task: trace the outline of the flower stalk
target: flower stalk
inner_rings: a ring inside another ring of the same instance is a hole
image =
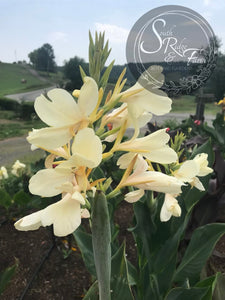
[[[93,205],[92,216],[92,240],[94,256],[96,270],[98,282],[99,292],[99,300],[111,300],[110,288],[111,266],[111,238],[110,221],[108,209],[107,202],[106,198],[103,192],[98,189],[95,194]]]

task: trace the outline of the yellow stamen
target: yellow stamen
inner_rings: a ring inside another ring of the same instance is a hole
[[[106,178],[100,178],[100,179],[93,181],[95,182],[90,183],[90,186],[93,187],[97,185],[97,184],[102,182],[106,180]]]
[[[97,102],[96,106],[93,111],[89,117],[89,118],[92,123],[96,121],[96,118],[97,112],[102,100],[104,92],[102,88],[99,89],[98,98],[98,102]]]
[[[130,163],[127,168],[121,180],[116,189],[118,189],[122,186],[123,186],[124,183],[127,179],[131,173],[137,160],[138,155],[135,155],[135,156]]]

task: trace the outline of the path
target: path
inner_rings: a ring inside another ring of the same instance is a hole
[[[38,150],[32,151],[30,145],[27,141],[25,136],[21,137],[16,137],[0,141],[0,167],[4,165],[8,165],[10,166],[18,159],[20,160],[25,158],[26,156],[35,154],[35,156],[37,155],[36,151],[43,152],[42,150]]]
[[[55,88],[55,86],[51,86],[51,87],[39,89],[39,90],[32,91],[23,93],[7,95],[4,97],[8,98],[13,99],[19,102],[25,101],[26,102],[30,102],[35,100],[40,94],[45,93],[54,88]]]
[[[32,155],[36,155],[35,151],[41,151],[41,150],[35,150],[33,153],[30,149],[30,145],[27,141],[25,136],[21,137],[16,137],[0,141],[0,166],[5,165],[11,165],[16,159],[20,159],[26,157],[24,156]],[[157,121],[158,124],[162,124],[165,120],[170,119],[174,119],[178,121],[179,122],[188,117],[189,117],[189,114],[179,114],[171,113],[164,116],[158,117],[153,117],[152,121]],[[214,118],[215,117],[211,115],[207,115],[206,117],[206,121],[210,123]],[[147,128],[148,127],[143,127],[141,130],[142,135],[146,132]],[[127,135],[131,135],[132,133],[132,129],[128,129]]]

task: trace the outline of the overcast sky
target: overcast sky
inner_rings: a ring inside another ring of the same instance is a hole
[[[105,31],[106,36],[109,40],[112,50],[109,61],[116,58],[116,64],[121,64],[126,63],[125,48],[126,50],[126,39],[132,27],[139,18],[150,10],[159,6],[166,5],[180,5],[188,7],[194,10],[200,14],[208,21],[215,33],[221,40],[223,44],[222,48],[223,52],[225,48],[225,0],[193,0],[175,1],[173,2],[166,0],[93,0],[0,0],[0,35],[1,39],[0,54],[0,61],[5,62],[11,62],[21,60],[28,60],[28,53],[40,47],[45,43],[50,43],[54,49],[57,64],[62,66],[64,61],[76,55],[88,61],[88,33],[89,29],[93,33],[97,30]]]

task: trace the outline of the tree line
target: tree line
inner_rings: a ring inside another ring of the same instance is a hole
[[[225,54],[219,51],[218,54],[216,66],[210,78],[206,83],[203,88],[203,93],[210,93],[214,94],[216,99],[218,100],[222,99],[225,95]],[[64,87],[68,90],[79,89],[82,85],[82,79],[80,73],[79,66],[82,66],[83,70],[88,74],[89,65],[84,59],[77,56],[75,56],[64,62],[64,65],[60,68],[66,81],[66,86]],[[28,54],[31,63],[36,70],[48,72],[57,72],[58,68],[55,60],[55,56],[53,47],[50,44],[46,43],[43,46],[35,50]],[[123,65],[114,65],[109,78],[109,82],[115,84],[121,72],[126,68],[126,72],[125,76],[127,80],[126,84],[131,87],[135,82],[137,78],[134,78],[127,64]]]

